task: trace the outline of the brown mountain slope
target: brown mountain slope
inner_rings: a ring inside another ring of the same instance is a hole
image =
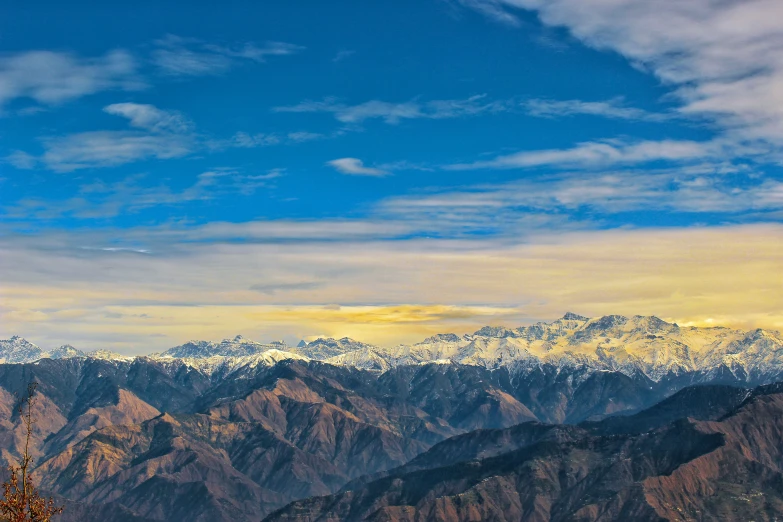
[[[783,394],[778,393],[753,397],[734,413],[719,422],[696,422],[696,427],[700,432],[718,434],[724,438],[723,444],[716,450],[684,464],[668,476],[650,477],[643,482],[646,501],[662,516],[670,520],[778,520],[783,512]]]
[[[352,478],[402,465],[428,447],[426,443],[403,436],[392,419],[400,417],[394,408],[384,409],[372,400],[361,398],[330,379],[300,374],[302,367],[259,383],[246,397],[220,400],[204,414],[161,415],[149,421],[96,428],[101,421],[142,419],[156,410],[121,388],[117,405],[87,409],[47,442],[51,448],[57,444],[64,449],[41,464],[35,473],[45,490],[89,504],[117,503],[146,518],[162,520],[205,517],[210,520],[252,520],[297,498],[332,493]],[[378,421],[380,428],[361,419]],[[336,403],[352,409],[355,413],[339,408]]]
[[[536,418],[578,420],[640,410],[661,393],[676,391],[686,380],[661,384],[611,372],[557,371],[555,367],[538,368],[512,379],[506,368],[493,371],[480,367],[434,364],[399,367],[382,375],[315,362],[284,361],[272,366],[247,366],[228,377],[209,378],[178,363],[139,359],[132,362],[79,359],[75,360],[46,360],[24,365],[0,365],[0,441],[6,459],[18,452],[19,422],[14,413],[14,393],[23,392],[28,379],[39,381],[40,399],[34,444],[36,476],[45,490],[96,509],[84,508],[82,522],[100,519],[98,506],[106,506],[106,513],[157,520],[206,519],[221,521],[255,520],[291,501],[350,489],[359,491],[376,479],[402,477],[436,468],[460,466],[465,459],[484,463],[528,450],[532,460],[567,470],[574,464],[565,457],[586,458],[585,476],[600,472],[594,463],[614,458],[610,447],[594,441],[615,432],[618,440],[630,440],[632,433],[644,433],[687,414],[708,420],[733,409],[747,392],[731,388],[718,394],[703,390],[673,397],[659,408],[615,422],[559,427],[535,422]],[[535,448],[562,447],[562,457],[536,457]],[[452,496],[461,489],[453,484],[435,496]],[[465,473],[463,487],[472,489],[471,473]],[[565,501],[556,496],[549,500],[553,509]],[[630,480],[640,492],[642,478]],[[656,477],[657,467],[641,478]],[[565,481],[564,491],[577,491]],[[419,500],[403,509],[415,509]]]
[[[91,504],[117,503],[144,517],[159,520],[252,520],[258,515],[282,504],[288,497],[263,488],[235,469],[225,451],[214,448],[188,433],[179,421],[167,414],[139,425],[114,426],[100,430],[38,467],[35,475],[43,489]]]
[[[92,407],[83,413],[73,418],[55,434],[47,439],[43,449],[44,454],[54,454],[81,440],[94,431],[108,426],[140,423],[160,415],[158,410],[140,399],[133,393],[124,389],[117,389],[116,403],[98,407]]]
[[[598,436],[583,434],[574,440],[551,438],[529,438],[530,444],[489,458],[449,463],[459,457],[461,444],[468,460],[485,454],[475,448],[510,447],[518,446],[508,434],[474,432],[443,443],[386,477],[335,495],[298,501],[267,517],[269,521],[393,520],[397,521],[452,520],[546,521],[649,520],[695,521],[700,520],[775,520],[783,511],[783,393],[754,395],[733,412],[719,421],[680,420],[662,428],[638,435],[612,435]],[[437,466],[411,471],[416,461]],[[487,439],[470,443],[469,436]]]

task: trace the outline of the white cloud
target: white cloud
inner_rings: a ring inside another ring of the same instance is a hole
[[[261,133],[251,134],[244,132],[236,132],[232,139],[233,146],[244,148],[252,148],[279,144],[281,142],[281,138],[275,134],[269,134]]]
[[[243,148],[252,148],[269,146],[283,144],[296,144],[323,138],[325,137],[323,134],[304,131],[290,132],[286,134],[272,133],[258,133],[252,134],[240,131],[234,134],[230,142],[231,146]]]
[[[323,134],[304,131],[299,131],[295,132],[287,133],[287,138],[293,142],[298,143],[320,139],[324,138]]]
[[[150,134],[132,131],[93,131],[67,135],[62,137],[48,138],[43,141],[46,150],[40,160],[49,168],[58,172],[67,172],[87,168],[109,167],[146,159],[167,159],[181,157],[189,154],[196,148],[191,136],[175,134]]]
[[[189,120],[179,113],[172,111],[167,111],[159,109],[152,105],[147,104],[125,103],[118,103],[106,106],[103,110],[109,114],[121,116],[130,120],[130,125],[134,127],[145,129],[154,132],[168,132],[183,133],[192,130],[192,124]]]
[[[220,54],[210,53],[200,53],[183,48],[177,49],[167,49],[156,49],[152,54],[153,62],[166,74],[174,76],[194,76],[213,75],[223,73],[231,67],[232,61],[230,58]]]
[[[591,115],[614,119],[649,121],[665,121],[671,119],[671,115],[650,112],[637,108],[625,106],[620,98],[603,101],[563,100],[531,99],[526,101],[522,104],[529,115],[548,118],[578,115]]]
[[[467,7],[475,10],[501,23],[516,26],[520,25],[518,18],[506,8],[507,4],[512,3],[501,0],[456,0],[461,4]]]
[[[252,43],[246,43],[238,47],[231,47],[216,45],[205,45],[204,48],[216,53],[231,57],[242,58],[260,62],[264,62],[267,56],[284,56],[298,53],[304,50],[305,47],[289,43],[272,41],[266,42],[264,46],[260,47]]]
[[[396,124],[405,119],[441,119],[456,118],[490,112],[501,112],[509,109],[508,102],[486,101],[486,95],[476,95],[465,99],[455,100],[434,100],[425,102],[413,101],[394,103],[376,100],[372,100],[356,105],[347,105],[332,98],[328,98],[322,101],[305,101],[299,104],[292,106],[273,108],[277,112],[285,112],[304,113],[319,112],[332,113],[337,120],[344,123],[361,123],[369,119],[381,119],[390,124]]]
[[[236,132],[230,139],[211,139],[197,133],[193,123],[184,115],[176,111],[163,110],[148,104],[118,103],[104,107],[104,112],[126,118],[130,126],[139,130],[109,131],[92,131],[41,138],[45,151],[39,158],[22,151],[15,151],[2,160],[21,169],[30,169],[39,163],[54,171],[65,172],[88,168],[110,167],[150,159],[167,159],[183,157],[200,150],[222,150],[230,147],[251,148],[283,144],[294,144],[322,138],[321,134],[302,131],[285,134]]]
[[[42,139],[45,151],[40,160],[46,167],[59,172],[67,172],[87,168],[109,167],[147,159],[168,159],[186,156],[196,150],[199,146],[197,136],[192,132],[193,128],[189,120],[177,112],[161,110],[151,105],[130,103],[120,103],[104,107],[104,111],[110,114],[127,118],[131,126],[143,130],[113,131],[90,131]]]
[[[42,104],[50,105],[60,103],[104,90],[115,89],[132,90],[142,88],[143,84],[136,76],[137,65],[133,57],[126,51],[116,50],[97,58],[83,58],[67,53],[47,51],[28,51],[7,56],[0,58],[0,108],[11,100],[19,98],[28,98]]]
[[[252,43],[246,43],[235,47],[211,44],[207,44],[197,39],[189,39],[170,35],[165,38],[156,42],[159,47],[152,52],[152,62],[165,74],[175,76],[198,76],[220,74],[226,71],[243,60],[258,62],[264,62],[266,57],[288,55],[302,51],[305,47],[283,42],[268,42],[263,46],[258,46]]]
[[[341,173],[350,175],[373,176],[383,176],[388,174],[390,172],[376,168],[366,167],[360,159],[354,158],[341,158],[339,159],[332,160],[327,163]]]
[[[783,4],[777,0],[692,0],[685,2],[678,0],[641,1],[635,0],[460,0],[464,4],[507,22],[514,19],[513,7],[536,10],[544,24],[568,28],[575,37],[596,48],[619,52],[640,67],[646,68],[673,87],[683,104],[681,112],[712,118],[738,140],[762,140],[777,146],[783,142]]]
[[[433,227],[433,232],[484,230],[502,235],[515,236],[525,226],[560,228],[571,226],[589,227],[595,225],[589,221],[624,212],[644,211],[691,213],[723,213],[730,219],[761,219],[783,209],[783,182],[760,179],[753,170],[728,164],[703,163],[688,167],[636,170],[611,170],[592,173],[568,172],[536,180],[525,179],[506,183],[478,185],[459,190],[391,198],[379,204],[378,213],[388,219],[407,219]],[[582,223],[571,221],[575,212],[580,212]],[[556,219],[542,220],[544,216],[565,218],[559,224]]]
[[[660,161],[683,161],[694,160],[716,155],[720,152],[720,147],[714,142],[704,142],[667,140],[657,141],[641,141],[629,143],[616,140],[609,140],[601,142],[586,142],[569,149],[536,150],[519,152],[514,154],[499,156],[491,160],[444,166],[448,170],[497,169],[529,168],[547,166],[571,168],[603,167],[620,164],[630,164]]]
[[[26,198],[0,209],[6,217],[13,219],[45,221],[65,217],[80,219],[105,219],[115,217],[123,213],[136,212],[149,208],[163,206],[174,206],[189,202],[207,200],[226,196],[251,195],[261,188],[270,186],[274,180],[284,175],[283,169],[276,169],[260,174],[247,174],[237,170],[228,168],[218,168],[198,174],[189,186],[178,190],[142,176],[131,176],[121,180],[107,183],[99,179],[82,185],[75,196],[64,200],[45,200],[37,198]]]
[[[29,170],[34,168],[37,164],[39,160],[34,156],[21,150],[17,150],[6,156],[5,161],[20,170]]]

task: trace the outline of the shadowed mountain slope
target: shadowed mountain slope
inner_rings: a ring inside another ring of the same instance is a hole
[[[717,420],[680,419],[655,429],[653,419],[664,420],[663,412],[674,412],[686,396],[706,397],[707,389],[699,389],[634,417],[652,431],[631,435],[601,434],[601,423],[591,425],[590,431],[575,427],[548,426],[532,423],[501,430],[479,430],[444,441],[402,467],[392,470],[377,480],[354,482],[337,495],[300,500],[269,516],[267,521],[364,520],[522,520],[527,521],[564,520],[728,520],[732,521],[771,520],[783,513],[783,395],[778,385],[747,392],[743,390],[723,390],[723,395],[708,405],[707,419],[719,415],[726,404],[736,404],[732,411]],[[609,423],[602,426],[610,431],[616,428]]]

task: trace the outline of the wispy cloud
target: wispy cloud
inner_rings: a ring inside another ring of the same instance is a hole
[[[146,249],[137,249],[126,247],[79,247],[83,250],[93,250],[107,252],[127,252],[137,254],[150,254],[151,252]]]
[[[245,43],[235,46],[229,46],[206,43],[200,40],[168,35],[167,37],[156,42],[157,47],[152,53],[152,62],[165,74],[175,76],[199,76],[220,74],[243,61],[264,62],[268,56],[280,56],[294,54],[304,50],[303,46],[282,42],[268,42],[262,46],[251,43]]]
[[[305,131],[296,131],[296,132],[287,133],[286,137],[291,141],[296,143],[300,143],[310,141],[321,139],[325,137],[322,133],[316,133]]]
[[[191,137],[177,134],[148,134],[131,131],[93,131],[67,135],[62,137],[47,138],[42,141],[46,150],[40,159],[46,167],[57,172],[69,172],[80,169],[91,168],[110,167],[147,159],[168,159],[186,156],[194,150],[194,144]]]
[[[193,124],[183,115],[175,111],[168,111],[159,109],[153,105],[132,103],[119,103],[106,106],[103,110],[109,114],[120,116],[127,118],[131,126],[158,133],[172,132],[175,133],[185,133],[193,130]]]
[[[181,158],[202,150],[217,151],[232,147],[251,148],[283,144],[296,144],[322,138],[321,134],[302,131],[286,133],[253,134],[238,132],[229,139],[214,139],[196,132],[195,125],[184,115],[176,111],[164,110],[149,104],[117,103],[104,107],[104,112],[127,119],[131,130],[91,131],[58,136],[45,137],[41,139],[45,150],[41,156],[34,156],[23,151],[15,151],[4,158],[5,162],[19,169],[32,169],[39,165],[57,172],[70,172],[81,169],[111,167],[144,160]]]
[[[672,119],[671,114],[649,112],[642,109],[626,106],[622,98],[616,98],[611,100],[599,101],[566,100],[532,99],[526,100],[521,104],[529,115],[540,117],[551,118],[581,115],[591,115],[614,119],[661,122]]]
[[[67,218],[86,220],[101,220],[110,219],[125,213],[134,213],[153,207],[182,205],[189,202],[209,200],[231,195],[251,195],[259,189],[272,186],[274,180],[284,175],[284,171],[276,168],[267,172],[250,174],[228,168],[219,168],[199,173],[192,184],[182,189],[176,190],[165,184],[153,181],[147,177],[139,175],[108,183],[100,179],[83,184],[74,197],[61,200],[26,198],[0,209],[5,218],[23,220],[33,219],[43,222],[56,219]]]
[[[281,144],[281,137],[276,134],[259,133],[251,134],[244,132],[236,132],[231,141],[234,146],[242,148],[253,148]]]
[[[389,172],[385,170],[365,166],[362,160],[355,158],[342,158],[333,160],[326,163],[342,174],[366,176],[384,176],[389,174]]]
[[[490,101],[486,99],[486,95],[476,95],[465,99],[445,100],[436,100],[421,102],[416,100],[398,103],[374,100],[355,105],[348,105],[340,102],[334,98],[328,98],[322,101],[305,101],[293,106],[275,107],[273,111],[280,112],[307,113],[319,112],[330,113],[340,122],[360,124],[369,119],[380,119],[390,124],[396,124],[403,120],[410,119],[447,119],[508,110],[508,102]]]
[[[73,53],[42,50],[21,52],[0,57],[0,111],[12,100],[25,99],[44,105],[54,105],[106,90],[141,90],[149,84],[143,73],[147,59],[162,72],[171,76],[195,76],[220,74],[243,62],[264,62],[268,57],[290,55],[303,51],[304,47],[290,43],[273,41],[260,45],[249,42],[232,45],[222,45],[170,35],[156,42],[148,58],[121,48],[97,57],[83,57]],[[33,106],[19,109],[20,114],[37,112],[41,108]]]
[[[783,36],[783,4],[775,0],[752,0],[741,2],[718,2],[711,0],[641,2],[629,0],[459,0],[462,4],[481,11],[503,22],[513,23],[516,18],[514,9],[536,10],[544,24],[568,28],[574,36],[590,46],[619,52],[638,66],[649,70],[674,89],[682,104],[681,113],[711,118],[738,140],[762,140],[778,146],[783,142],[783,105],[780,94],[783,83],[783,62],[779,53]]]
[[[282,144],[294,144],[326,138],[323,134],[304,131],[296,131],[287,133],[256,133],[252,134],[245,132],[236,132],[230,141],[230,145],[242,148],[252,148],[263,147]],[[216,145],[220,145],[219,141]]]
[[[46,150],[39,160],[48,168],[60,172],[67,172],[86,168],[109,167],[146,159],[167,159],[185,156],[196,150],[196,138],[192,132],[192,124],[182,115],[176,112],[162,110],[150,105],[127,103],[108,105],[103,110],[110,114],[127,118],[131,126],[143,130],[115,131],[91,131],[44,139],[43,143]]]
[[[512,26],[520,26],[519,18],[508,8],[515,5],[513,0],[506,1],[504,0],[454,0],[458,3],[464,6],[477,11],[498,22]]]
[[[117,89],[122,90],[137,90],[145,86],[139,77],[137,63],[133,56],[126,51],[116,50],[96,58],[84,58],[69,53],[46,51],[29,51],[0,57],[0,109],[13,99],[26,98],[41,104],[52,105],[61,103],[105,90]]]
[[[618,140],[608,140],[600,142],[586,142],[569,149],[559,149],[524,151],[512,154],[499,156],[493,159],[471,163],[448,165],[443,168],[447,170],[496,169],[530,168],[548,166],[563,168],[584,168],[603,167],[621,164],[634,164],[661,161],[690,161],[717,155],[721,148],[716,143],[710,142],[681,141],[673,140],[625,142]]]
[[[252,285],[249,289],[268,295],[273,295],[284,292],[312,290],[324,286],[324,282],[312,281],[301,281],[288,283],[283,282],[269,283],[261,283]]]
[[[336,63],[339,62],[343,61],[347,59],[355,54],[355,51],[351,50],[341,50],[336,53],[336,54],[331,61]]]
[[[774,219],[770,213],[783,209],[783,182],[760,179],[752,169],[728,164],[705,163],[686,167],[637,170],[633,169],[604,171],[595,173],[568,172],[535,180],[526,179],[507,183],[478,185],[458,190],[391,198],[381,203],[378,211],[389,219],[398,219],[402,216],[420,223],[430,223],[434,232],[481,230],[495,234],[514,236],[525,227],[566,229],[570,224],[589,228],[612,216],[626,212],[647,211],[685,213],[724,213],[727,219],[736,219],[749,213],[758,212],[749,219]],[[558,223],[556,216],[564,220]]]
[[[34,168],[38,164],[38,159],[34,156],[24,151],[16,150],[4,158],[5,162],[10,164],[16,168],[22,170],[29,170]]]

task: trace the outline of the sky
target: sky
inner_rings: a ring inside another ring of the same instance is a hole
[[[347,336],[384,345],[416,341],[440,332],[468,333],[486,324],[513,326],[553,320],[570,310],[583,315],[655,315],[682,325],[783,329],[783,8],[779,0],[601,0],[234,1],[30,2],[4,4],[0,21],[0,339],[18,334],[48,349],[63,344],[137,354],[164,349],[191,339],[222,339],[239,334],[261,341]]]

